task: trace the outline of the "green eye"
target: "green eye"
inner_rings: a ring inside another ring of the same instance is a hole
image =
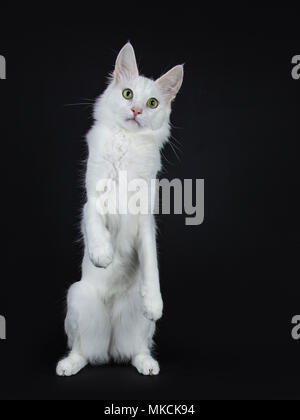
[[[154,109],[158,107],[159,105],[159,103],[157,99],[155,98],[150,98],[147,103],[147,106],[152,109]]]
[[[134,95],[132,90],[130,89],[125,89],[122,94],[123,94],[123,96],[126,100],[130,100],[132,99]]]

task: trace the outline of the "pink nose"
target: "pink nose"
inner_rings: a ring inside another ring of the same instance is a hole
[[[133,107],[132,110],[133,113],[135,118],[143,112],[141,108],[135,107]]]

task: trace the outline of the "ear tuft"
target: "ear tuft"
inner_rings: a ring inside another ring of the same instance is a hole
[[[182,65],[177,65],[172,69],[156,81],[158,83],[165,93],[170,101],[171,101],[175,98],[181,87],[183,82],[184,72],[184,66]]]
[[[132,79],[137,77],[139,74],[136,61],[135,53],[133,47],[129,41],[122,49],[119,54],[117,58],[114,73],[114,77],[117,82],[122,78]]]

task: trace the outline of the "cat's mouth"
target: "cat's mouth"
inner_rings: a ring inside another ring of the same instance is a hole
[[[134,118],[130,118],[126,120],[129,122],[132,122],[133,123],[139,127],[141,127],[141,124]]]

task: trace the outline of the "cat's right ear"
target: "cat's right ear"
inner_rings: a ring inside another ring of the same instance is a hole
[[[119,54],[117,58],[114,73],[114,78],[117,82],[124,78],[129,80],[135,78],[139,75],[135,54],[134,50],[131,44],[127,43],[122,49]]]
[[[155,82],[158,83],[165,93],[169,101],[171,101],[175,98],[181,87],[183,82],[184,73],[184,69],[183,65],[180,65],[176,66],[167,73]]]

